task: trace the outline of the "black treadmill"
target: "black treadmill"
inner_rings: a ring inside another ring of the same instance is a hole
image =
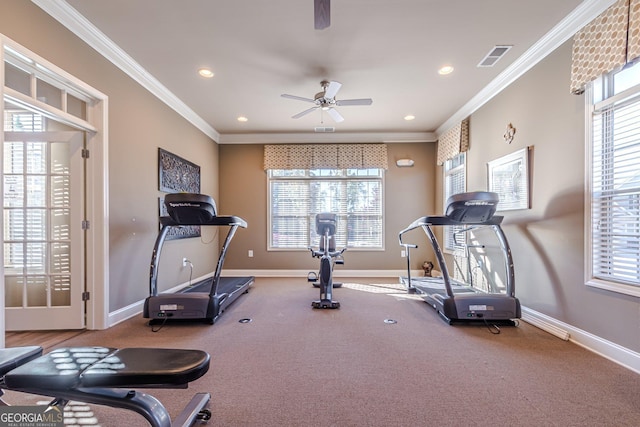
[[[477,191],[453,195],[447,201],[445,216],[427,216],[419,218],[399,233],[399,242],[407,251],[407,259],[409,263],[408,251],[417,245],[403,243],[402,235],[414,229],[423,228],[433,248],[442,276],[438,277],[411,278],[409,264],[407,269],[408,273],[406,283],[408,292],[417,293],[439,313],[442,318],[450,324],[459,323],[489,322],[510,325],[516,324],[513,320],[521,317],[521,308],[519,300],[515,296],[514,267],[510,247],[500,225],[504,217],[494,215],[499,199],[497,193]],[[505,293],[491,293],[450,277],[445,259],[431,227],[437,226],[465,226],[465,232],[480,227],[490,227],[497,237],[506,267],[505,280]]]
[[[221,272],[228,247],[238,227],[247,228],[247,222],[236,216],[217,216],[214,200],[208,195],[189,193],[175,193],[166,195],[164,202],[169,216],[160,217],[161,228],[153,250],[150,268],[150,295],[145,300],[143,316],[152,320],[148,323],[171,320],[200,320],[213,324],[228,306],[240,296],[247,292],[254,281],[255,277],[221,277]],[[157,282],[159,258],[167,233],[171,227],[190,226],[194,225],[205,226],[228,226],[229,230],[221,250],[213,276],[194,285],[185,288],[179,292],[158,294]]]

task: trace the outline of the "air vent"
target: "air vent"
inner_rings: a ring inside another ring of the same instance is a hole
[[[315,132],[318,133],[328,133],[335,132],[335,127],[315,127]]]
[[[499,59],[507,53],[512,47],[511,45],[497,45],[487,54],[477,66],[478,67],[491,67],[495,65]]]

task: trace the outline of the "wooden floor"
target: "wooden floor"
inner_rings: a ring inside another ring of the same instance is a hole
[[[69,339],[79,335],[85,332],[84,330],[55,330],[53,331],[35,331],[13,332],[6,332],[5,337],[5,343],[6,347],[12,347],[30,345],[38,345],[42,346],[45,352],[51,348]]]

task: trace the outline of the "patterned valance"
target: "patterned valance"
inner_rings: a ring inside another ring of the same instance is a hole
[[[445,161],[454,157],[462,152],[468,151],[469,147],[469,119],[467,118],[442,134],[438,140],[437,164],[442,165]]]
[[[585,85],[602,75],[612,71],[634,60],[640,56],[640,0],[618,0],[604,12],[574,35],[572,58],[571,81],[570,92],[576,94],[580,94],[584,92]]]
[[[385,144],[290,144],[264,145],[264,169],[348,169],[358,169],[377,168],[388,169],[387,148]]]

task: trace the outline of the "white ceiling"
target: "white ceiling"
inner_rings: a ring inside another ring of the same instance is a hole
[[[324,30],[314,30],[312,0],[68,0],[68,4],[100,30],[91,37],[107,37],[143,68],[160,85],[164,87],[198,116],[219,142],[243,142],[250,133],[252,141],[269,140],[269,135],[295,134],[315,138],[346,138],[350,135],[377,133],[387,135],[410,133],[423,136],[444,130],[457,115],[468,115],[497,90],[563,41],[610,4],[610,0],[333,0],[331,4],[331,26]],[[290,117],[313,105],[279,96],[285,93],[313,99],[323,78],[343,83],[336,99],[373,98],[373,105],[337,107],[346,120],[337,124],[319,110],[298,119]],[[512,49],[492,68],[477,68],[478,64],[495,45],[513,45]],[[214,79],[205,80],[196,73],[203,65],[215,71]],[[335,126],[335,134],[314,134],[315,126]],[[438,76],[437,69],[446,64],[456,67],[449,76]],[[53,0],[33,0],[47,11]],[[402,119],[407,113],[416,116],[412,122]],[[249,119],[244,124],[236,120],[241,114]]]

